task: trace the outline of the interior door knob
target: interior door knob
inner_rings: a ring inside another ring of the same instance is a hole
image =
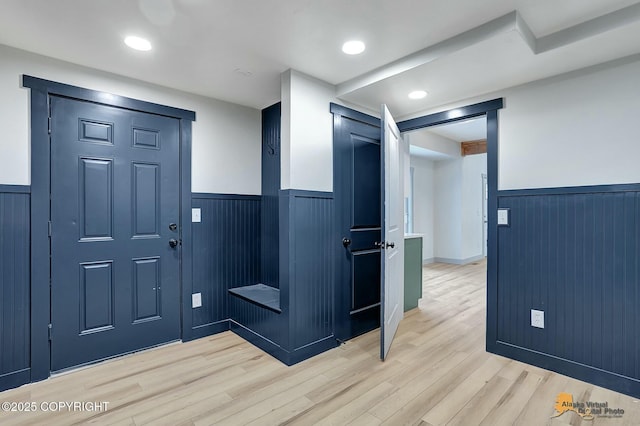
[[[389,242],[391,243],[386,243],[386,248],[393,248],[395,247],[395,243],[393,242]]]
[[[351,243],[351,240],[348,238],[344,237],[342,240],[342,243],[344,247],[348,247]]]
[[[173,248],[177,247],[178,243],[179,242],[175,239],[170,239],[169,242],[170,247]]]

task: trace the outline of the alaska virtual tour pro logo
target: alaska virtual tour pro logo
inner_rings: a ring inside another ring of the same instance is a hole
[[[594,402],[590,401],[582,402],[574,401],[572,394],[563,392],[557,394],[555,406],[556,413],[551,417],[553,418],[558,417],[571,410],[585,420],[592,420],[596,417],[622,417],[624,414],[624,410],[620,408],[610,408],[608,402]]]

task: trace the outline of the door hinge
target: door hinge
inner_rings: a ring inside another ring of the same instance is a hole
[[[48,340],[51,341],[52,339],[52,324],[49,324],[48,327]]]
[[[51,237],[52,235],[52,222],[50,221],[48,221],[48,236]]]

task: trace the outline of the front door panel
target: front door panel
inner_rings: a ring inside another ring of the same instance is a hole
[[[51,369],[55,371],[178,339],[180,322],[179,245],[174,248],[169,245],[169,239],[179,240],[179,230],[168,229],[171,223],[179,224],[179,122],[175,119],[58,97],[51,97],[51,150],[52,154],[51,177],[52,264],[51,305],[52,324]]]

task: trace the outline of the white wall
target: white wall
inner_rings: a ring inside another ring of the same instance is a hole
[[[480,154],[467,156],[462,158],[462,231],[461,249],[462,259],[469,259],[476,258],[483,255],[483,232],[482,203],[483,199],[482,184],[482,175],[487,173],[487,158],[486,154]]]
[[[423,234],[423,260],[431,260],[435,257],[434,252],[434,207],[435,201],[434,162],[427,159],[411,156],[410,160],[410,164],[414,169],[413,183],[414,187],[413,214],[413,233]]]
[[[330,102],[335,102],[335,87],[329,84],[293,70],[287,70],[281,77],[282,87],[281,180],[282,190],[291,188],[298,189],[333,192],[333,118],[330,112]]]
[[[513,189],[606,184],[635,183],[640,182],[640,168],[637,163],[640,156],[640,141],[637,122],[640,111],[640,61],[630,64],[562,78],[548,80],[514,89],[506,93],[506,107],[500,112],[499,151],[500,162],[499,189]]]
[[[0,131],[3,136],[0,140],[0,184],[30,185],[29,90],[21,87],[21,75],[25,74],[91,89],[195,111],[197,120],[193,123],[192,148],[192,188],[193,192],[260,194],[261,186],[261,134],[260,111],[254,109],[161,87],[37,55],[0,45]]]
[[[463,263],[483,256],[482,191],[482,174],[486,174],[486,153],[447,160],[432,161],[414,156],[411,157],[411,164],[414,168],[414,232],[424,234],[423,247],[423,260],[435,259],[440,261],[444,260],[456,263]]]
[[[460,158],[453,160],[436,161],[434,169],[435,198],[434,215],[434,257],[444,259],[462,259],[462,185],[462,162]]]
[[[640,169],[636,164],[640,154],[640,146],[636,122],[640,112],[640,54],[607,63],[441,106],[402,117],[403,120],[496,98],[504,98],[504,108],[499,111],[499,190],[608,184],[640,183]]]

